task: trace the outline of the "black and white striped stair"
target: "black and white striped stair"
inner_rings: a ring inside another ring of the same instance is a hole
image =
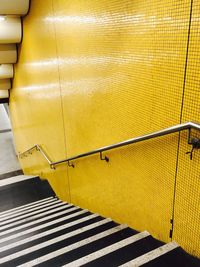
[[[89,211],[61,201],[55,197],[54,193],[47,181],[42,181],[38,177],[24,176],[17,176],[0,181],[0,199],[1,203],[0,222],[0,266],[54,266],[96,266],[103,267],[122,266],[126,267],[131,266],[159,266],[163,267],[168,266],[200,266],[199,261],[186,253],[180,248],[176,242],[165,244],[155,239],[146,231],[139,233],[125,225],[119,225],[108,218],[104,218],[97,214],[93,214]]]

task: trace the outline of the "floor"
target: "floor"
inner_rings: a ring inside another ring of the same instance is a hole
[[[13,143],[13,139],[12,132],[6,132],[4,133],[0,133],[0,171],[0,175],[21,169],[19,164],[18,161],[14,147]]]

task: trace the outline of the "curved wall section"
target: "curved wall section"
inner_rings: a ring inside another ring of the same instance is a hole
[[[0,90],[0,99],[8,98],[9,96],[9,91],[7,90]]]
[[[0,79],[13,78],[13,66],[7,64],[15,64],[17,61],[17,49],[16,45],[22,41],[22,25],[21,16],[28,14],[30,4],[30,0],[0,0]],[[0,86],[10,89],[11,89],[11,81],[7,82],[7,84],[5,87],[5,80],[0,82]]]
[[[11,83],[10,79],[3,79],[1,80],[0,81],[0,90],[7,90],[11,89]]]
[[[13,65],[11,64],[1,64],[0,67],[0,79],[4,79],[13,78],[14,71],[13,69]]]
[[[17,62],[17,49],[15,44],[0,44],[0,64],[13,64]]]
[[[1,0],[0,3],[0,14],[19,15],[23,15],[27,14],[27,13],[29,9],[29,0]]]
[[[0,17],[3,19],[0,19],[0,42],[1,44],[16,43],[20,43],[22,38],[22,31],[21,18],[19,17],[8,17],[4,16],[6,17]]]

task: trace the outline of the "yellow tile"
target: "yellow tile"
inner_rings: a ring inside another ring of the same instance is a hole
[[[182,100],[182,95],[190,9],[190,1],[121,1],[71,1],[59,0],[54,2],[55,15],[46,19],[55,23],[57,35],[57,42],[63,101],[68,157],[103,146],[179,123]],[[173,193],[178,141],[178,135],[160,140],[150,141],[115,152],[109,153],[111,161],[107,167],[104,162],[97,161],[99,156],[81,160],[76,163],[77,167],[69,171],[71,198],[74,203],[113,218],[120,222],[127,223],[138,230],[147,229],[155,236],[165,241],[169,240],[170,219],[172,214]]]
[[[55,33],[53,24],[44,20],[45,16],[52,14],[52,1],[48,0],[40,2],[33,1],[30,15],[24,19],[24,32],[23,43],[19,50],[19,61],[15,69],[15,76],[14,85],[11,93],[10,106],[17,150],[18,152],[22,152],[34,144],[40,144],[50,156],[53,161],[66,156],[65,139],[63,127],[62,110],[60,95],[60,89],[58,68],[56,58]],[[43,178],[48,178],[52,185],[56,185],[54,188],[59,197],[65,200],[69,199],[69,191],[67,174],[67,170],[64,166],[55,172],[51,170],[39,153],[35,152],[32,157],[27,158],[20,160],[25,173],[40,174]]]
[[[182,109],[183,91],[191,1],[174,0],[142,0],[138,1],[126,0],[50,0],[44,1],[32,0],[31,12],[24,20],[24,37],[15,71],[14,88],[11,93],[11,110],[17,150],[22,151],[36,143],[42,145],[53,161],[84,152],[166,127],[188,120],[199,120],[199,24],[200,5],[194,0],[192,27],[189,53],[188,70],[183,109]],[[178,145],[178,133],[170,136],[148,141],[106,153],[110,158],[109,164],[99,160],[98,155],[75,161],[75,169],[68,168],[68,173],[65,165],[57,167],[56,171],[51,171],[37,152],[20,161],[26,173],[38,174],[49,179],[57,194],[64,199],[70,199],[73,203],[110,217],[121,223],[126,223],[138,230],[148,230],[156,237],[164,241],[169,241],[170,220],[172,216]],[[175,206],[174,239],[188,251],[196,255],[200,255],[198,246],[199,220],[199,205],[198,152],[195,153],[195,158],[192,163],[185,154],[190,148],[187,144],[187,136],[184,132],[181,136]]]
[[[199,151],[195,151],[193,161],[190,161],[189,156],[184,153],[191,150],[190,146],[186,145],[184,134],[181,134],[181,140],[179,158],[176,195],[175,212],[174,239],[178,241],[182,247],[192,254],[200,257],[200,183],[199,174],[200,168]],[[200,53],[200,21],[199,17],[200,11],[200,4],[198,0],[193,0],[193,10],[192,15],[188,57],[186,82],[184,89],[184,102],[181,117],[182,122],[189,121],[193,121],[200,122],[200,114],[199,110],[200,96],[200,91],[199,87],[200,81],[200,63],[199,59]],[[192,134],[193,137],[200,137],[198,133],[194,131]]]

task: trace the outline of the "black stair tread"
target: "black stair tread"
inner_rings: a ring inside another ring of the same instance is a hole
[[[4,238],[8,236],[11,236],[15,234],[20,233],[23,231],[25,231],[29,229],[33,229],[31,228],[38,226],[42,224],[45,224],[52,221],[52,220],[56,220],[68,215],[70,215],[76,212],[76,211],[80,211],[81,209],[82,208],[77,209],[63,215],[64,214],[56,216],[56,213],[58,214],[58,213],[64,211],[64,210],[68,211],[67,210],[72,208],[75,206],[69,206],[71,207],[66,207],[66,208],[60,211],[58,211],[55,213],[52,213],[55,214],[55,217],[53,218],[48,219],[44,221],[37,223],[36,223],[33,225],[23,227],[22,229],[16,230],[10,233],[4,234],[6,235],[1,235],[0,239],[1,238]],[[21,225],[25,225],[23,222]],[[36,219],[37,220],[32,220],[34,221],[38,220]],[[49,215],[48,216],[52,215],[51,214]]]
[[[58,223],[53,224],[51,225],[38,230],[33,231],[27,234],[24,234],[24,236],[22,231],[21,234],[21,235],[15,238],[13,238],[5,242],[1,243],[0,242],[0,247],[2,247],[6,245],[13,244],[13,243],[35,235],[38,234],[48,231],[52,229],[54,229],[58,227],[82,218],[86,217],[92,213],[88,212],[85,212],[84,214],[76,215],[78,216],[69,219],[65,219],[65,220]],[[43,222],[38,225],[42,225],[45,223]],[[1,250],[0,252],[0,257],[1,255]],[[29,229],[31,229],[30,227]],[[33,226],[32,227],[33,229]]]
[[[196,258],[191,256],[184,251],[181,247],[179,247],[175,249],[143,265],[143,266],[148,267],[173,267],[171,266],[178,267],[199,267],[200,265],[200,260]]]
[[[21,170],[16,170],[11,172],[5,173],[0,175],[0,180],[2,180],[12,177],[20,175],[23,175],[23,171],[20,169]]]
[[[129,228],[124,229],[118,232],[111,234],[96,241],[89,243],[88,244],[81,247],[73,250],[60,256],[54,258],[38,265],[43,267],[46,266],[53,266],[57,267],[58,266],[62,266],[65,264],[72,262],[77,259],[83,257],[96,251],[103,248],[113,244],[124,239],[129,237],[135,235],[137,232]]]
[[[9,255],[27,248],[27,247],[31,247],[42,243],[48,241],[52,239],[60,236],[71,232],[79,229],[83,227],[87,226],[91,224],[102,220],[102,217],[99,216],[94,218],[78,224],[65,229],[43,237],[30,242],[28,242],[22,245],[20,245],[14,248],[1,252],[0,253],[0,258]],[[59,242],[61,244],[61,248],[64,243],[64,247],[67,242],[72,243],[69,242],[73,242],[73,238],[69,238],[70,240],[67,239],[67,241],[66,240]],[[80,238],[82,237],[79,235],[77,235],[74,237],[76,240]],[[56,243],[55,247],[58,247],[59,245],[60,244]],[[53,250],[54,245],[51,245]],[[46,248],[44,248],[44,251],[46,251]],[[88,234],[90,234],[89,232]],[[86,233],[85,235],[87,235]]]
[[[42,180],[38,177],[34,177],[34,178],[15,183],[14,184],[6,185],[2,187],[0,187],[0,201],[1,205],[0,208],[0,212],[1,212],[27,204],[45,198],[53,196],[55,196],[54,192],[50,186],[47,180]]]
[[[5,210],[6,211],[0,211],[0,216],[6,216],[12,213],[12,212],[15,213],[23,210],[24,212],[25,208],[27,210],[36,205],[39,205],[49,200],[51,200],[55,199],[60,200],[55,196],[51,196],[49,197],[45,197],[35,201],[23,204],[24,205],[19,205],[13,208]]]
[[[9,98],[0,98],[0,104],[9,103]]]
[[[5,219],[1,221],[0,222],[0,227],[9,223],[16,222],[23,219],[27,219],[31,217],[32,216],[45,212],[41,210],[44,209],[45,209],[45,211],[51,210],[56,208],[57,203],[58,205],[62,203],[62,202],[55,201],[51,201],[53,202],[45,203],[46,206],[42,206],[42,204],[38,207],[32,211],[33,210],[26,211],[26,213],[20,214],[14,214],[10,216],[11,217]],[[11,222],[7,222],[12,219],[13,221]],[[20,218],[20,216],[23,216],[23,218]],[[34,213],[34,214],[31,213],[35,212]],[[0,218],[1,220],[1,215]]]
[[[50,197],[55,197],[55,194],[47,180],[42,180],[38,177],[34,177],[20,182],[0,187],[0,199],[1,203],[0,212],[8,210],[40,200]],[[163,245],[163,243],[150,236],[148,236],[135,242],[99,258],[88,263],[84,266],[93,266],[112,267],[124,264]],[[48,266],[62,266],[102,249],[133,236],[138,233],[130,228],[126,228],[100,239],[79,247],[73,250],[42,263],[37,265],[43,267]],[[118,224],[112,221],[107,221],[105,224],[97,226],[94,228],[57,242],[15,259],[0,265],[10,267],[19,265],[46,255],[88,238],[117,226]],[[200,266],[199,260],[189,255],[180,248],[177,248],[145,264],[150,267],[155,266],[170,267],[168,266],[195,267]],[[8,256],[12,254],[42,243],[79,229],[105,219],[98,215],[97,217],[87,220],[78,224],[26,243],[5,251],[0,252],[0,258]],[[53,207],[55,203],[51,202],[45,211],[52,211],[47,215],[43,215],[38,206],[38,213],[34,215],[41,214],[42,216],[38,218],[31,218],[31,211],[27,211],[26,215],[22,220],[27,218],[30,223],[55,214],[54,218],[45,220],[19,230],[0,236],[0,239],[32,228],[52,221],[77,212],[82,210],[79,208],[66,214],[56,215],[75,206],[60,205]],[[12,244],[16,242],[55,228],[85,217],[91,214],[89,211],[79,215],[35,231],[5,242],[0,245],[2,248],[7,245]],[[23,226],[24,221],[14,226],[9,226],[6,229],[0,230],[1,233],[14,227]],[[14,221],[10,224],[20,221],[16,215],[13,215]],[[59,207],[63,207],[58,211],[54,210]],[[7,225],[6,220],[2,226]]]
[[[59,211],[63,211],[68,209],[71,208],[66,205],[61,205],[63,206],[58,207],[55,208],[55,207],[49,210],[49,214],[48,215],[52,215],[58,213],[56,212],[59,212],[54,210],[57,208],[61,208]],[[45,218],[47,215],[42,215],[42,214],[41,212],[42,217],[41,215],[39,218],[31,218],[30,216],[30,219],[26,222],[32,222],[38,219]],[[12,229],[12,228],[16,226],[11,226],[8,225],[8,227],[6,229],[0,230],[0,232],[4,232],[6,230]],[[17,223],[16,227],[17,226],[20,226],[24,224],[24,222],[23,222],[21,223]]]
[[[90,230],[86,231],[82,233],[66,239],[46,247],[20,257],[0,265],[1,266],[5,266],[12,267],[17,266],[20,264],[22,264],[35,259],[42,256],[55,251],[59,249],[61,249],[67,246],[80,241],[86,238],[102,232],[116,226],[117,224],[112,221],[106,223],[105,224],[94,228]],[[91,220],[90,223],[94,223],[99,221],[103,219],[102,217],[98,217],[96,218]],[[89,224],[86,224],[82,223],[80,228],[80,224],[76,229],[79,229]],[[17,251],[21,251],[21,247],[18,248]],[[12,250],[9,254],[9,255],[13,253]],[[55,266],[53,265],[47,265],[50,266]]]
[[[135,242],[129,245],[110,253],[102,257],[84,265],[84,266],[91,267],[103,267],[101,266],[108,267],[115,267],[125,263],[134,259],[146,253],[163,245],[163,243],[155,239],[151,236],[148,236]]]

